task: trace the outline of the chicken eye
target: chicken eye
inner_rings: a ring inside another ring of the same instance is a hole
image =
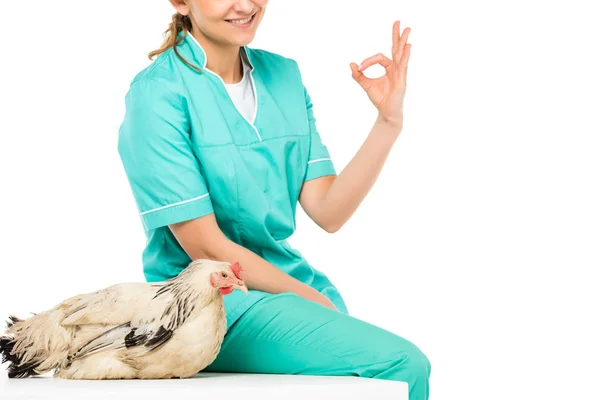
[[[221,272],[223,273],[221,274],[223,278],[227,278],[227,274],[225,272]]]

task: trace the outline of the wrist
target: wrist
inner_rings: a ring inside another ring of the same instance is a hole
[[[397,119],[393,119],[387,118],[379,114],[378,115],[375,124],[388,133],[393,134],[399,135],[402,130],[403,126],[403,117]]]

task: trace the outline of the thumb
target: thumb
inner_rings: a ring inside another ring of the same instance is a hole
[[[364,76],[362,72],[358,71],[358,65],[355,63],[353,62],[349,64],[352,71],[352,76],[355,81],[356,81],[360,84],[362,79]]]

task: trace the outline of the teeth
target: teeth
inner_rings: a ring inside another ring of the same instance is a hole
[[[251,17],[241,20],[229,20],[229,22],[236,24],[243,24],[248,22],[252,19],[252,15]]]

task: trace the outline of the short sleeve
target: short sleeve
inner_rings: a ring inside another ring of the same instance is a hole
[[[144,226],[147,231],[166,225],[193,219],[214,212],[206,183],[199,162],[192,149],[189,133],[189,121],[183,97],[168,89],[168,83],[149,80],[141,80],[133,83],[125,98],[125,116],[119,130],[118,151]]]
[[[316,127],[316,120],[314,115],[313,106],[310,96],[307,91],[306,87],[304,87],[304,93],[310,131],[310,146],[307,170],[304,181],[306,181],[328,175],[337,175],[335,168],[327,148],[323,143],[320,135]]]

